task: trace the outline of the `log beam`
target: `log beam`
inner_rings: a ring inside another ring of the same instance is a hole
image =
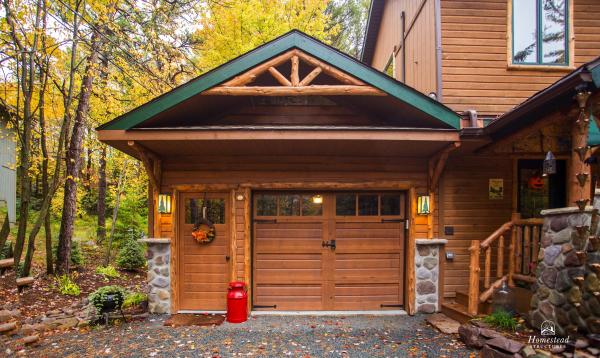
[[[300,82],[298,86],[307,86],[323,71],[321,67],[316,67]]]
[[[316,96],[316,95],[327,96],[386,96],[386,93],[373,87],[368,86],[346,85],[315,85],[311,86],[299,86],[295,87],[279,86],[250,86],[246,87],[226,86],[221,86],[213,88],[203,92],[202,95],[235,96],[303,96],[307,95]]]
[[[160,181],[160,177],[157,177],[157,171],[160,172],[160,170],[155,170],[154,162],[159,162],[158,156],[149,150],[138,143],[134,141],[128,141],[128,145],[134,149],[138,153],[146,171],[153,188],[159,191],[161,183]]]
[[[299,86],[299,59],[297,55],[294,55],[291,59],[291,85],[295,87]]]
[[[433,217],[435,209],[435,193],[443,170],[450,152],[460,147],[461,143],[459,142],[454,142],[443,149],[435,155],[431,157],[428,163],[429,194],[430,200],[430,213],[427,218],[428,238],[433,238],[434,234],[433,229]]]
[[[266,71],[271,67],[275,67],[283,63],[291,58],[296,52],[296,50],[291,50],[259,65],[236,77],[224,83],[223,82],[223,86],[242,86],[252,82],[260,75]]]
[[[323,71],[328,75],[334,78],[343,83],[351,85],[365,85],[365,83],[343,72],[338,69],[323,62],[300,51],[296,51],[296,55],[303,61],[315,67],[321,67]]]
[[[292,83],[282,74],[274,67],[269,67],[268,71],[281,85],[286,86],[292,86]]]

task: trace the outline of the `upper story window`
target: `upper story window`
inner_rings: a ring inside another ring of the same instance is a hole
[[[568,0],[512,0],[512,63],[518,65],[569,65],[568,20]]]

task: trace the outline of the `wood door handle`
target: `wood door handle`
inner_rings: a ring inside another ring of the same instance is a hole
[[[225,256],[226,261],[229,261],[230,260],[230,256],[228,255]]]

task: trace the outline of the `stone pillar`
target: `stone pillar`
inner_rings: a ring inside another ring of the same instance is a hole
[[[443,239],[416,239],[415,262],[415,293],[415,307],[417,312],[426,313],[431,313],[439,311],[441,309],[439,300],[442,283],[439,282],[440,270],[440,254],[447,240]]]
[[[534,292],[531,302],[530,323],[539,330],[543,321],[549,320],[555,323],[557,335],[565,336],[577,332],[582,334],[593,333],[600,333],[600,281],[597,276],[600,272],[600,242],[597,236],[597,228],[594,233],[590,227],[598,227],[591,222],[598,220],[597,209],[587,205],[584,211],[574,207],[546,210],[542,211],[544,222],[536,272],[536,281],[532,288]]]
[[[161,314],[170,314],[171,308],[170,266],[170,239],[163,238],[159,239],[149,238],[138,240],[147,244],[147,255],[146,253],[148,271],[147,275],[148,285],[148,307],[150,313]]]

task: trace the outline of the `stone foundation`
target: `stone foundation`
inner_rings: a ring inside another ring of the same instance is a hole
[[[416,239],[415,262],[415,301],[416,312],[432,313],[440,310],[439,298],[440,294],[439,282],[440,262],[440,257],[441,249],[448,241],[444,239]]]
[[[170,314],[171,306],[170,268],[170,239],[143,239],[139,241],[147,244],[147,255],[146,253],[148,271],[147,275],[148,285],[148,309],[150,313],[161,314]]]
[[[540,329],[542,322],[549,320],[555,323],[557,335],[600,333],[600,281],[598,277],[600,273],[600,243],[596,232],[592,234],[590,227],[598,227],[592,223],[598,220],[597,209],[589,206],[583,211],[573,207],[542,211],[544,222],[536,272],[537,280],[532,288],[534,292],[531,303],[530,318],[533,327]]]

